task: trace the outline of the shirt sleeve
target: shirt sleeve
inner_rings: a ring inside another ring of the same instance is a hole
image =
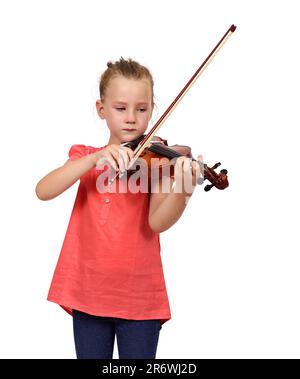
[[[69,151],[69,159],[72,160],[80,158],[86,155],[88,155],[89,151],[89,150],[88,146],[83,145],[79,144],[74,144],[76,145],[72,145]]]

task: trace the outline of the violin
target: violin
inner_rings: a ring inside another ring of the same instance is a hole
[[[166,140],[154,135],[179,102],[202,73],[229,37],[235,30],[236,26],[232,24],[204,61],[167,109],[152,128],[147,135],[143,135],[135,140],[121,144],[134,150],[134,158],[130,165],[140,157],[147,161],[148,168],[151,170],[151,162],[152,158],[165,157],[171,160],[180,156],[188,156],[192,161],[196,161],[192,155],[190,146],[178,145],[168,146],[167,140]],[[206,185],[204,189],[207,193],[213,186],[221,190],[227,188],[229,184],[227,176],[228,171],[224,168],[218,174],[214,170],[222,164],[219,162],[210,167],[207,164],[197,161],[199,163],[201,175],[196,184],[201,184],[207,179],[211,184]],[[109,180],[110,185],[114,181],[117,176],[122,177],[122,174],[118,173],[113,178]],[[171,165],[171,177],[174,173],[174,165]],[[127,171],[129,174],[136,171],[130,169],[129,167]]]
[[[167,158],[175,163],[175,159],[181,156],[188,156],[192,161],[196,161],[192,155],[191,149],[189,146],[181,145],[177,145],[169,146],[167,140],[156,136],[151,140],[151,146],[148,147],[138,156],[142,158],[147,162],[148,170],[148,177],[152,176],[150,171],[158,165],[160,177],[164,172],[163,167],[170,166],[170,177],[174,177],[174,164],[169,165],[168,161],[164,160],[153,160],[153,158],[159,158],[163,157]],[[207,164],[197,161],[200,166],[200,176],[197,181],[197,184],[203,184],[204,180],[208,180],[212,184],[208,184],[204,187],[204,191],[209,191],[213,186],[221,190],[226,188],[229,186],[226,169],[222,169],[218,175],[214,170],[222,164],[219,162],[212,167],[208,167]],[[121,145],[131,148],[133,150],[137,148],[139,144],[145,137],[144,134],[137,139]],[[129,176],[136,171],[129,168],[127,172]]]

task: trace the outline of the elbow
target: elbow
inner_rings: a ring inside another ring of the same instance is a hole
[[[168,227],[163,227],[163,225],[162,225],[154,220],[153,220],[149,218],[148,223],[151,229],[154,233],[161,233],[168,229]]]
[[[157,227],[156,223],[153,222],[152,218],[149,217],[148,220],[148,224],[153,232],[158,233],[160,233],[160,231]]]
[[[43,193],[40,188],[39,183],[38,183],[35,189],[36,196],[37,196],[39,200],[46,201],[51,199],[44,194]]]
[[[167,230],[168,229],[170,228],[168,227],[164,227],[166,228],[160,227],[155,227],[154,225],[154,227],[150,225],[150,227],[154,233],[161,233]]]
[[[151,230],[155,233],[161,233],[162,231],[160,228],[154,227],[151,225],[150,226]]]
[[[36,196],[37,196],[39,200],[45,201],[46,199],[40,192],[37,186],[35,190]]]

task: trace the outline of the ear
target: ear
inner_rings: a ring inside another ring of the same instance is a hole
[[[98,114],[101,119],[105,119],[105,115],[103,106],[103,102],[99,99],[97,100],[96,101],[96,106],[97,112]]]

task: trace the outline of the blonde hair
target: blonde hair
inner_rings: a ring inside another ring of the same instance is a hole
[[[107,68],[101,76],[99,85],[100,99],[103,101],[107,87],[108,87],[110,80],[119,75],[120,75],[126,78],[139,80],[144,78],[149,80],[152,92],[152,107],[154,104],[154,99],[153,88],[154,82],[151,74],[148,68],[129,58],[126,60],[121,56],[120,60],[113,63],[110,60],[107,64]]]

